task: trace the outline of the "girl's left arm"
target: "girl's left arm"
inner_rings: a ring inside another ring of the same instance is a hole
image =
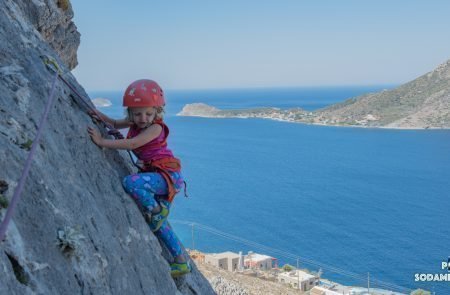
[[[124,139],[114,140],[103,138],[98,130],[92,127],[88,127],[88,132],[93,142],[97,145],[101,147],[116,149],[121,149],[132,150],[138,148],[143,145],[158,137],[162,130],[162,126],[155,124],[147,128],[137,136],[133,138],[129,139]]]

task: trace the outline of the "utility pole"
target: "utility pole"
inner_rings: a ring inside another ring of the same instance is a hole
[[[368,271],[368,280],[367,284],[368,288],[368,294],[370,294],[370,274]]]
[[[194,235],[194,223],[192,223],[191,226],[192,242],[192,250],[196,249],[195,248]]]

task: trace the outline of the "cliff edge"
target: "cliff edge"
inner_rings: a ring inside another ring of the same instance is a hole
[[[137,207],[121,188],[121,178],[133,172],[126,153],[110,150],[103,150],[91,143],[85,128],[92,123],[84,108],[65,85],[57,81],[56,96],[39,145],[20,201],[10,224],[4,241],[0,242],[0,294],[215,294],[208,282],[195,268],[191,274],[175,280],[169,274],[168,251],[164,250],[146,224]],[[77,65],[76,53],[80,40],[80,35],[72,21],[73,13],[70,2],[59,0],[5,0],[0,2],[0,161],[0,217],[2,221],[21,173],[49,94],[53,74],[48,71],[41,59],[42,54],[54,57],[62,68],[65,77],[81,94],[88,96],[69,71]],[[62,235],[67,244],[60,244]]]

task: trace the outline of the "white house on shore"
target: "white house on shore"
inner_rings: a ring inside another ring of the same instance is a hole
[[[319,277],[310,274],[300,270],[292,270],[294,271],[286,272],[278,274],[277,280],[281,283],[288,284],[292,287],[296,289],[300,289],[302,291],[307,291],[311,289],[319,284]]]
[[[316,286],[311,289],[309,294],[312,295],[342,295],[342,293],[324,288],[322,287]]]
[[[247,255],[243,256],[241,251],[239,254],[233,252],[227,251],[228,252],[205,254],[204,257],[204,262],[211,265],[230,271],[242,271],[245,269],[249,269],[270,270],[278,267],[278,259],[265,255],[254,253],[250,251]]]
[[[277,259],[270,256],[254,253],[250,251],[245,257],[244,260],[244,264],[245,268],[259,269],[262,270],[269,270],[273,268],[277,268],[278,266],[278,261]]]
[[[239,254],[233,252],[227,251],[228,252],[219,253],[205,254],[204,258],[204,262],[211,265],[230,271],[237,271],[239,266]]]

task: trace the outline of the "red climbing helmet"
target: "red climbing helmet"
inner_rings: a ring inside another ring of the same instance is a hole
[[[129,85],[124,94],[123,99],[123,106],[130,107],[160,107],[165,105],[165,100],[163,91],[159,85],[155,81],[146,79],[142,79],[133,82]]]

